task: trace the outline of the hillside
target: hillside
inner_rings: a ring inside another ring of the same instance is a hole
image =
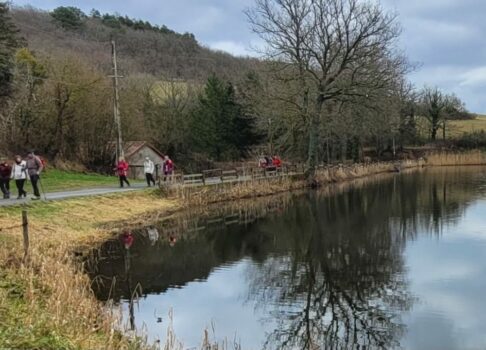
[[[200,45],[192,34],[188,33],[182,34],[176,33],[163,26],[164,32],[147,29],[135,29],[119,23],[114,25],[100,17],[86,16],[80,28],[70,29],[63,28],[48,12],[26,7],[14,7],[11,13],[14,23],[20,30],[21,34],[28,44],[29,48],[39,53],[50,54],[61,54],[72,53],[100,69],[108,74],[111,69],[111,53],[110,42],[112,38],[116,40],[121,74],[146,74],[158,77],[183,79],[188,80],[204,80],[212,73],[217,73],[222,76],[235,78],[235,73],[246,71],[251,65],[255,63],[255,59],[235,57],[229,54],[212,50]]]

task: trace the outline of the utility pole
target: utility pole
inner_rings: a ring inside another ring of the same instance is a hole
[[[118,79],[121,76],[118,76],[117,63],[116,49],[116,45],[114,40],[111,41],[112,50],[113,70],[113,74],[112,79],[113,77],[114,99],[114,117],[115,125],[117,129],[116,157],[116,163],[120,158],[124,158],[124,154],[122,140],[122,135],[120,115],[119,106]]]
[[[273,156],[274,155],[273,146],[273,136],[272,123],[272,119],[270,118],[268,118],[268,128],[269,146],[269,156]]]

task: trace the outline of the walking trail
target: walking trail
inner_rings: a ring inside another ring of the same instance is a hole
[[[145,184],[134,184],[130,187],[121,188],[117,187],[104,187],[87,189],[83,189],[46,193],[45,197],[43,193],[41,200],[44,201],[49,201],[67,199],[71,198],[92,196],[109,194],[114,193],[128,192],[143,189],[147,187]],[[20,199],[16,199],[15,188],[12,193],[13,198],[9,199],[0,199],[0,207],[12,206],[36,202],[36,201],[31,200],[31,196],[29,195],[25,198]]]

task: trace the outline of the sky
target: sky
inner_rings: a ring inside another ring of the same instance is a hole
[[[486,86],[486,22],[483,17],[486,12],[486,0],[382,0],[383,7],[389,11],[396,12],[403,29],[400,41],[400,47],[411,61],[420,67],[410,74],[410,80],[419,88],[425,85],[438,87],[449,93],[455,93],[465,102],[468,109],[473,112],[486,114],[486,99],[483,99],[483,90]],[[155,24],[164,24],[175,31],[193,33],[202,45],[240,55],[256,55],[252,48],[261,44],[259,38],[251,32],[243,11],[254,4],[254,0],[87,0],[81,1],[69,0],[14,0],[14,5],[29,5],[46,10],[50,10],[58,6],[76,6],[88,13],[93,7],[102,12],[116,13],[150,21]]]

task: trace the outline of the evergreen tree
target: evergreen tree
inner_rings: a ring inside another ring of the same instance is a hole
[[[87,16],[85,15],[83,11],[78,8],[69,6],[70,7],[66,7],[60,6],[52,11],[51,15],[58,24],[65,29],[72,30],[78,29],[78,28],[82,27]]]
[[[21,45],[18,35],[18,29],[16,28],[8,14],[9,10],[8,4],[5,2],[0,2],[0,98],[8,96],[11,91],[11,85],[13,77],[14,58],[16,49]]]
[[[236,100],[235,91],[231,83],[226,83],[222,81],[215,76],[211,76],[207,82],[204,91],[199,98],[198,104],[193,112],[192,119],[192,132],[195,149],[196,152],[200,151],[205,153],[216,161],[235,160],[244,156],[250,147],[260,141],[260,136],[254,130],[254,119],[246,115],[244,109]]]

